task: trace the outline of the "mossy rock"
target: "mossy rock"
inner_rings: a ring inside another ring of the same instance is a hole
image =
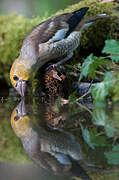
[[[23,40],[27,34],[34,26],[38,24],[42,21],[39,17],[30,19],[24,17],[19,15],[11,15],[9,16],[5,15],[1,15],[0,18],[0,71],[0,79],[5,81],[8,85],[10,85],[9,74],[10,68],[14,60],[18,57],[19,53],[22,43]],[[79,53],[86,54],[93,52],[96,52],[101,49],[104,44],[105,39],[109,39],[113,38],[115,39],[119,39],[118,31],[119,27],[119,23],[118,20],[114,20],[110,18],[110,19],[106,20],[102,20],[97,22],[83,33],[80,47],[75,53],[74,57],[71,59],[80,61],[79,58]],[[119,17],[119,14],[117,10],[116,12],[116,6],[117,8],[118,4],[113,2],[108,3],[104,3],[102,4],[97,2],[97,0],[83,0],[78,3],[68,7],[68,8],[64,10],[58,11],[55,15],[68,12],[75,10],[82,8],[81,7],[88,6],[90,7],[88,12],[87,15],[94,15],[102,13],[106,13],[112,16],[114,16]],[[46,18],[42,19],[45,20]]]
[[[5,16],[0,16],[0,25],[1,23],[0,30],[0,68],[0,79],[4,78],[8,84],[9,82],[9,74],[10,68],[12,64],[16,57],[18,57],[19,53],[22,43],[23,40],[29,31],[37,24],[41,21],[40,18],[30,19],[24,18],[26,17],[16,15],[12,15],[8,16],[4,15]]]

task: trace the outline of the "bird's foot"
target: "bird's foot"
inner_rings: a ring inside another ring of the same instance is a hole
[[[47,71],[52,68],[56,68],[61,65],[65,62],[69,60],[73,55],[73,52],[70,52],[67,56],[60,61],[47,67],[46,70]]]
[[[46,70],[47,71],[51,69],[57,68],[58,64],[57,66],[57,63],[53,64],[52,64],[47,67]]]

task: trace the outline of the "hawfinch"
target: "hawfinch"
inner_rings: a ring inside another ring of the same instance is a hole
[[[19,57],[15,60],[11,68],[10,72],[10,76],[11,82],[14,87],[21,96],[24,96],[26,88],[26,83],[29,79],[32,73],[36,71],[43,66],[43,65],[51,60],[61,57],[65,57],[59,62],[54,65],[57,65],[63,63],[70,59],[73,55],[74,50],[79,46],[81,37],[82,30],[89,26],[97,20],[99,19],[109,17],[105,14],[101,14],[91,18],[91,17],[87,20],[85,20],[84,16],[88,10],[88,7],[84,7],[76,11],[59,15],[51,18],[41,23],[34,28],[33,29],[26,37],[23,42],[20,53]]]

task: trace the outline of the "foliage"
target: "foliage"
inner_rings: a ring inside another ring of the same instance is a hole
[[[106,40],[105,42],[105,46],[102,52],[107,54],[111,54],[108,56],[110,58],[114,61],[118,63],[119,61],[119,42],[113,39],[111,40]]]
[[[89,146],[90,147],[93,149],[95,149],[95,147],[93,143],[91,141],[90,133],[87,129],[83,129],[85,128],[81,125],[82,134],[85,141]]]
[[[115,81],[115,77],[114,79],[113,74],[112,72],[106,72],[104,76],[104,81],[97,83],[93,85],[92,86],[92,95],[94,100],[99,101],[104,101],[107,95],[109,95],[109,88],[112,87]]]
[[[97,57],[92,54],[90,54],[85,60],[83,64],[81,69],[81,73],[80,76],[79,81],[84,77],[86,77],[88,75],[93,78],[97,77],[96,76],[96,72],[95,71],[99,65],[104,64],[102,63],[107,63],[105,62],[103,57]]]
[[[109,164],[111,164],[115,165],[119,164],[119,144],[114,146],[113,145],[112,151],[106,152],[104,153],[106,158],[107,158]]]
[[[92,54],[89,55],[84,61],[82,65],[81,72],[80,76],[79,81],[84,77],[89,77],[95,79],[96,79],[98,75],[101,75],[100,82],[95,83],[93,84],[91,89],[93,98],[96,102],[104,102],[108,96],[109,97],[113,99],[115,98],[112,97],[117,97],[118,89],[118,73],[116,69],[118,69],[119,67],[118,63],[119,61],[119,51],[118,53],[119,46],[119,42],[115,40],[111,39],[112,40],[107,40],[105,41],[105,45],[102,51],[104,53],[106,53],[111,54],[106,56],[97,57]],[[116,100],[116,98],[114,99]],[[114,87],[116,88],[113,88]]]
[[[93,127],[88,126],[87,122],[86,127],[80,123],[82,134],[83,139],[85,142],[91,149],[96,150],[97,147],[107,147],[110,149],[108,150],[104,150],[104,155],[107,160],[107,163],[110,164],[115,165],[119,164],[119,157],[118,159],[119,153],[119,130],[118,132],[119,126],[118,118],[119,116],[119,110],[118,106],[119,96],[119,48],[119,42],[113,39],[110,39],[105,41],[105,45],[103,49],[102,48],[102,53],[100,57],[94,56],[92,52],[84,61],[81,68],[79,68],[79,71],[81,71],[79,81],[80,83],[82,79],[83,80],[87,81],[92,78],[94,82],[91,89],[93,100],[94,108],[93,106],[92,118],[91,120],[93,124]],[[76,97],[74,95],[74,102],[79,102],[80,97],[75,100]]]

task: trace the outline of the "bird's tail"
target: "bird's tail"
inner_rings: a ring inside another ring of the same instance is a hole
[[[77,162],[72,159],[70,159],[72,163],[72,166],[71,171],[73,176],[76,177],[81,178],[83,180],[91,180],[91,179],[87,173],[78,163],[79,162]]]
[[[96,16],[90,16],[83,19],[85,20],[81,20],[83,21],[78,25],[80,26],[76,28],[81,30],[79,31],[81,31],[92,25],[95,21],[102,19],[109,18],[110,16],[106,14],[100,14]]]
[[[88,11],[89,7],[84,7],[80,9],[72,12],[73,16],[77,19],[78,19],[78,22],[80,22],[83,17],[86,13]]]
[[[90,8],[86,7],[84,7],[76,11],[74,11],[72,12],[72,16],[68,19],[67,23],[69,24],[69,30],[66,35],[67,36],[71,33],[82,20],[84,16],[88,10]]]

